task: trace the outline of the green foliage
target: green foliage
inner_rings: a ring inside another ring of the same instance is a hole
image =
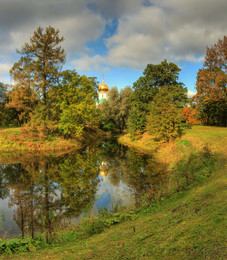
[[[58,45],[65,39],[59,36],[59,31],[50,26],[44,30],[39,26],[30,39],[30,43],[25,43],[21,50],[22,51],[17,51],[21,56],[20,60],[14,64],[10,72],[15,84],[11,86],[12,90],[9,94],[9,102],[8,106],[16,108],[20,113],[20,120],[23,122],[28,122],[30,114],[40,102],[45,106],[48,102],[48,91],[58,84],[62,64],[65,62],[65,51]]]
[[[119,92],[121,93],[119,93],[117,88],[115,87],[110,89],[108,96],[108,101],[104,100],[98,107],[101,115],[101,122],[103,129],[122,133],[126,128],[126,124],[128,119],[130,108],[129,100],[133,92],[131,88],[130,87],[126,87]]]
[[[94,78],[87,78],[85,75],[81,76],[74,71],[65,71],[63,74],[63,79],[62,83],[58,88],[58,97],[59,101],[58,105],[60,109],[60,113],[59,128],[62,133],[67,136],[75,137],[79,137],[83,134],[86,127],[91,128],[96,128],[98,123],[98,115],[96,106],[97,90],[97,85]]]
[[[0,122],[0,126],[17,126],[18,124],[18,114],[14,108],[10,108],[6,107],[6,105],[8,101],[7,93],[6,91],[6,87],[1,81],[0,84],[0,118],[1,118]]]
[[[167,141],[173,140],[182,135],[182,127],[181,123],[182,119],[182,108],[181,100],[175,100],[176,92],[168,86],[162,88],[151,103],[150,108],[150,112],[147,117],[147,124],[146,128],[150,134],[154,135],[158,139],[161,141]]]
[[[134,139],[136,131],[142,132],[144,127],[144,123],[146,120],[146,113],[145,111],[141,111],[138,106],[134,106],[134,108],[130,110],[129,117],[129,119],[127,123],[127,129],[130,134],[131,138]]]
[[[42,104],[37,105],[31,114],[30,119],[30,121],[25,125],[30,128],[31,131],[36,132],[42,133],[46,136],[50,134],[51,133],[56,133],[58,128],[58,119],[59,115],[58,114],[55,106],[51,106],[47,104],[45,105],[41,103]]]
[[[59,132],[67,137],[77,137],[81,136],[86,128],[91,128],[96,129],[98,124],[98,116],[95,102],[97,98],[97,86],[95,78],[83,76],[79,76],[75,71],[67,71],[60,73],[62,65],[65,61],[65,52],[59,45],[64,39],[59,36],[59,31],[50,26],[44,30],[40,27],[36,30],[30,39],[30,43],[25,43],[21,51],[17,51],[21,56],[20,60],[16,62],[10,72],[13,79],[16,84],[12,86],[12,90],[9,93],[9,100],[8,107],[14,107],[20,114],[20,118],[21,122],[28,122],[27,126],[31,132],[39,132],[44,135],[48,135],[54,133]],[[60,84],[58,83],[61,75]]]
[[[115,213],[107,212],[104,214],[103,215],[103,211],[101,215],[90,220],[91,219],[84,219],[82,223],[81,222],[81,226],[84,232],[90,236],[95,235],[93,234],[98,234],[102,232],[107,228],[108,228],[113,225],[118,224],[124,221],[133,219],[137,216],[133,213]]]
[[[42,236],[35,236],[34,239],[28,238],[20,239],[22,238],[17,238],[6,241],[0,241],[0,254],[8,254],[10,255],[15,253],[28,252],[32,252],[42,248],[46,246],[46,244]]]
[[[129,132],[133,135],[137,130],[143,130],[146,125],[146,116],[149,112],[150,108],[149,107],[154,98],[161,88],[165,86],[175,86],[175,90],[178,92],[180,101],[181,102],[183,101],[182,98],[185,99],[185,95],[186,89],[182,87],[184,83],[178,82],[178,77],[180,69],[177,65],[173,63],[169,63],[165,60],[158,65],[148,64],[144,72],[144,76],[140,77],[133,85],[134,92],[132,96],[132,107],[133,111],[130,112],[129,120],[128,125]]]
[[[6,100],[6,89],[3,83],[1,81],[0,84],[0,102],[5,102]]]

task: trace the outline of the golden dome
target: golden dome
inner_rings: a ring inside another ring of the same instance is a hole
[[[109,88],[107,84],[105,83],[104,82],[104,81],[99,85],[98,90],[100,92],[102,92],[107,93],[109,90]]]
[[[102,176],[104,179],[105,181],[106,176],[105,172],[101,170],[100,169],[100,174],[99,172],[100,176]]]

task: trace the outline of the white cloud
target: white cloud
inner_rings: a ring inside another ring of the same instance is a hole
[[[188,90],[187,95],[189,98],[193,97],[196,93],[192,91]]]
[[[110,70],[106,67],[105,68],[106,58],[99,56],[101,55],[96,55],[92,57],[87,56],[89,55],[85,55],[77,59],[75,59],[71,62],[77,71],[78,70],[82,71],[86,71],[88,72],[92,70],[99,71],[106,71]]]
[[[68,54],[80,54],[88,51],[85,46],[87,42],[95,40],[102,35],[105,27],[105,20],[100,14],[94,13],[86,7],[85,1],[64,0],[64,2],[59,0],[41,0],[37,1],[23,0],[18,1],[14,0],[10,1],[6,0],[0,0],[0,45],[1,43],[0,57],[4,57],[2,53],[6,52],[11,53],[15,53],[16,49],[20,49],[24,43],[29,41],[30,36],[32,36],[34,31],[40,26],[44,28],[50,25],[61,30],[59,35],[64,36],[65,40],[62,44]]]
[[[96,16],[88,11],[86,11],[74,17],[67,18],[61,21],[54,23],[53,22],[53,26],[60,29],[61,34],[64,35],[65,40],[62,44],[63,48],[65,48],[67,54],[80,54],[84,52],[89,52],[85,44],[90,41],[94,41],[101,36],[104,30],[105,24],[100,16]]]
[[[60,35],[65,36],[65,41],[61,44],[66,51],[67,55],[67,61],[72,61],[76,68],[87,71],[93,69],[99,70],[104,69],[109,66],[122,67],[129,67],[143,70],[148,63],[159,63],[164,59],[177,63],[186,61],[191,62],[199,62],[203,61],[206,47],[216,42],[226,34],[226,28],[227,20],[226,11],[227,5],[226,0],[208,0],[204,1],[192,0],[113,0],[47,0],[32,1],[30,0],[0,0],[0,59],[5,60],[10,60],[10,56],[14,55],[16,48],[20,49],[23,44],[29,41],[29,38],[37,28],[39,26],[45,27],[50,25],[60,29]],[[92,49],[88,49],[87,43],[98,39],[103,35],[106,25],[111,23],[113,18],[118,19],[118,23],[117,31],[111,37],[106,38],[105,42],[107,49],[107,56],[101,56],[94,53],[93,57],[88,56],[93,54]],[[151,5],[144,4],[145,2]]]
[[[206,7],[199,2],[188,0],[183,1],[171,0],[152,1],[156,6],[152,5],[148,7],[143,7],[136,13],[120,18],[117,33],[106,41],[109,51],[107,60],[114,66],[127,66],[139,68],[146,66],[147,63],[157,63],[166,58],[171,61],[178,62],[182,61],[197,62],[203,62],[205,50],[207,45],[215,43],[218,39],[223,37],[226,31],[225,24],[227,24],[227,17],[223,11],[218,9],[226,6],[226,1],[219,0],[217,1],[208,1]]]

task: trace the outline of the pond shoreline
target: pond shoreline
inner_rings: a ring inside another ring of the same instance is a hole
[[[104,215],[97,218],[92,216],[78,227],[70,226],[56,233],[56,242],[57,247],[49,248],[47,244],[41,244],[36,248],[44,248],[34,253],[20,253],[16,251],[23,259],[49,257],[65,257],[72,258],[76,255],[84,259],[89,255],[90,259],[104,259],[108,256],[112,259],[123,254],[126,259],[134,254],[138,257],[157,257],[188,258],[196,259],[208,256],[224,259],[223,247],[224,243],[224,219],[225,211],[223,198],[226,193],[224,188],[226,181],[225,175],[227,152],[225,148],[226,140],[226,128],[210,127],[196,127],[187,131],[181,139],[175,142],[159,148],[155,155],[156,159],[168,166],[168,170],[174,179],[174,173],[180,174],[177,180],[178,189],[173,188],[172,192],[168,193],[174,183],[169,183],[164,189],[157,190],[158,195],[155,200],[136,209],[125,212]],[[29,252],[32,247],[27,241],[28,245],[24,250]]]
[[[82,135],[80,138],[74,139],[66,139],[62,137],[57,135],[53,135],[46,137],[40,137],[38,136],[34,137],[30,135],[23,134],[24,128],[17,127],[19,128],[10,128],[0,129],[0,155],[6,157],[15,155],[16,156],[25,154],[30,153],[39,155],[40,154],[63,154],[68,152],[82,149],[86,146],[88,146],[91,144],[99,142],[104,139],[109,137],[111,135],[108,133],[100,130],[92,131],[87,131],[84,138]]]

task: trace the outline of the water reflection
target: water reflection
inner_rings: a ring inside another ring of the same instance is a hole
[[[166,185],[168,183],[167,174],[167,165],[156,161],[153,156],[145,154],[140,153],[133,149],[127,149],[123,146],[116,143],[111,144],[110,140],[105,146],[105,148],[101,151],[103,160],[106,162],[102,167],[105,171],[109,173],[109,177],[112,184],[117,186],[121,181],[131,188],[135,197],[136,202],[136,206],[140,206],[142,197],[146,194],[148,200],[152,198],[157,195],[160,186]],[[117,154],[117,160],[115,159]]]
[[[113,207],[122,200],[122,194],[129,194],[121,204],[127,204],[129,199],[135,199],[137,205],[139,205],[143,194],[147,193],[152,197],[157,191],[158,187],[165,179],[165,165],[156,164],[152,156],[144,155],[117,144],[117,141],[109,140],[95,147],[88,147],[84,150],[79,152],[58,156],[24,156],[17,159],[18,163],[4,164],[0,167],[0,197],[3,201],[8,197],[8,204],[14,211],[14,221],[20,229],[22,236],[29,234],[33,237],[37,231],[45,233],[46,240],[49,241],[55,229],[67,219],[68,220],[80,216],[85,209],[95,207]],[[3,211],[3,204],[0,200],[0,215]]]

